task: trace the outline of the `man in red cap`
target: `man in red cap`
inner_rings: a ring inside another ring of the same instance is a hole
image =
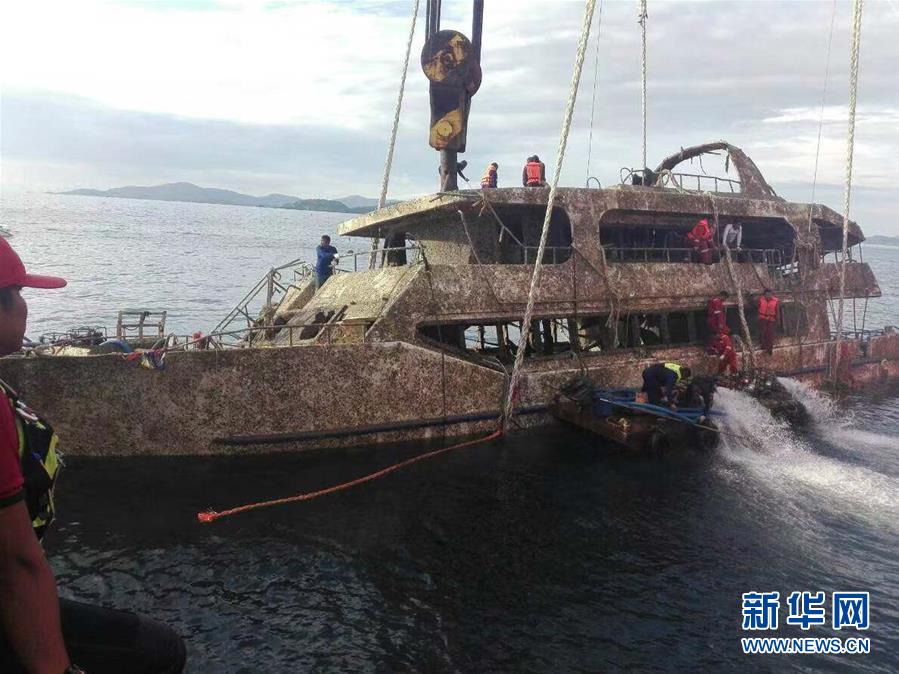
[[[130,613],[107,609],[58,598],[56,582],[39,541],[54,516],[53,491],[59,467],[56,446],[58,439],[50,424],[28,407],[14,390],[0,380],[0,673],[76,673],[82,671],[73,661],[85,666],[89,672],[181,673],[186,656],[182,640],[168,628]],[[28,312],[21,288],[62,288],[67,282],[60,278],[27,273],[21,260],[6,240],[0,237],[0,358],[21,350]]]

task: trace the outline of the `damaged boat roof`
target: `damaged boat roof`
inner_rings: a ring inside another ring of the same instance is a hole
[[[790,203],[778,196],[764,178],[755,163],[739,148],[722,140],[686,148],[665,158],[656,169],[643,171],[644,185],[619,184],[608,188],[559,188],[556,194],[557,206],[571,210],[582,208],[597,212],[612,208],[661,213],[670,212],[675,220],[671,225],[682,226],[683,217],[709,213],[709,197],[719,199],[722,206],[740,204],[731,214],[723,207],[721,213],[731,217],[770,216],[779,204],[811,208],[810,216],[831,238],[834,228],[842,229],[842,216],[823,204]],[[435,193],[400,202],[347,220],[338,226],[338,233],[343,236],[380,237],[400,231],[412,231],[423,224],[432,224],[443,216],[453,217],[462,205],[488,199],[494,205],[546,205],[549,188],[519,187],[505,187],[487,190],[471,189],[448,193]],[[719,192],[688,189],[679,184],[672,170],[679,164],[702,155],[726,153],[725,163],[736,171],[739,180],[704,176],[711,180],[725,180],[739,185],[740,192]],[[850,246],[865,239],[857,223],[850,221],[849,232]]]

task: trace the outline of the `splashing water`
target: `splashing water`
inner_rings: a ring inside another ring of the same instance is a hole
[[[803,383],[791,378],[779,378],[779,380],[795,398],[805,406],[812,418],[814,431],[824,439],[837,444],[850,453],[856,453],[861,449],[886,450],[896,454],[899,449],[899,439],[894,435],[889,435],[868,431],[858,426],[866,421],[857,419],[854,411],[841,406],[831,397]]]
[[[778,381],[789,391],[794,398],[804,405],[815,423],[836,422],[845,425],[852,422],[852,414],[847,415],[845,410],[841,410],[832,398],[823,393],[812,388],[806,384],[795,379],[783,377],[779,377]]]
[[[724,434],[720,454],[726,464],[723,472],[754,493],[767,492],[769,506],[787,510],[784,514],[805,522],[816,508],[827,513],[858,517],[893,530],[899,530],[899,480],[869,467],[826,455],[826,444],[844,445],[857,442],[860,431],[843,426],[836,407],[824,397],[789,380],[783,381],[808,408],[815,425],[827,429],[827,438],[821,438],[821,432],[808,436],[800,436],[785,423],[774,419],[768,410],[748,395],[727,389],[720,390],[717,400],[724,413]],[[891,442],[895,446],[895,439],[870,433],[876,442]],[[853,452],[859,449],[853,443],[840,448]],[[845,435],[835,436],[834,430],[842,430]],[[751,484],[744,484],[747,476],[751,479]]]

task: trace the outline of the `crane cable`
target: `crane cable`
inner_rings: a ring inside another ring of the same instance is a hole
[[[379,209],[385,206],[396,141],[397,137],[406,80],[408,72],[411,51],[419,9],[420,0],[413,0],[412,18],[407,41],[403,69],[395,109],[392,129],[384,169],[378,204]],[[373,237],[371,243],[371,252],[369,262],[369,269],[374,268],[377,257],[376,252],[380,244],[380,237]]]
[[[837,6],[837,0],[833,0],[832,10],[829,34],[826,51],[824,79],[822,93],[819,115],[819,126],[817,136],[816,150],[813,174],[813,179],[810,203],[808,228],[811,233],[814,205],[816,194],[816,188],[823,129],[825,107],[829,81],[829,76],[832,44],[834,29]],[[828,293],[827,302],[830,310],[834,315],[834,319],[836,318],[833,306],[833,301]]]
[[[598,15],[598,21],[596,37],[596,44],[594,70],[593,86],[588,144],[588,149],[586,167],[586,179],[588,182],[588,188],[591,174],[592,143],[593,139],[594,119],[599,66],[599,50],[602,22],[603,0],[600,0]]]
[[[567,105],[565,110],[553,177],[547,200],[547,205],[526,306],[520,333],[520,337],[503,411],[502,428],[507,429],[514,410],[514,403],[529,335],[536,297],[542,269],[542,261],[547,242],[553,208],[565,152],[591,27],[596,0],[586,0],[583,25],[578,45]]]
[[[863,0],[853,0],[853,20],[850,51],[850,87],[846,154],[844,208],[842,235],[842,257],[840,269],[840,290],[837,314],[837,329],[832,376],[833,381],[837,381],[841,356],[844,300],[850,206],[855,132],[855,126],[862,17]]]
[[[647,6],[647,0],[640,0],[640,8],[639,23],[641,27],[642,52],[641,65],[642,86],[641,93],[642,125],[642,162],[641,169],[644,173],[643,176],[645,180],[645,171],[647,168],[647,50],[646,27],[648,17]]]

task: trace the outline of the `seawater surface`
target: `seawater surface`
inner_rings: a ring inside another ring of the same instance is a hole
[[[750,398],[724,391],[719,395],[727,434],[717,451],[648,458],[617,452],[588,435],[556,426],[456,451],[366,485],[314,501],[241,515],[210,525],[197,524],[196,512],[312,490],[354,478],[424,450],[421,444],[226,458],[69,458],[58,492],[59,518],[45,545],[64,595],[138,611],[170,623],[188,639],[190,672],[397,671],[811,670],[895,672],[899,647],[899,389],[834,401],[785,379],[812,412],[815,424],[804,434],[785,428]],[[169,309],[172,329],[182,332],[211,327],[269,267],[301,255],[346,216],[262,209],[38,195],[3,198],[2,222],[14,232],[13,244],[36,270],[68,276],[72,285],[60,293],[29,294],[31,335],[87,323],[111,323],[121,306]],[[784,623],[786,595],[795,590],[871,591],[871,628],[863,634],[814,626],[808,633],[782,627],[775,636],[868,636],[873,653],[856,656],[745,656],[740,653],[742,592],[780,591]],[[867,324],[899,323],[899,250],[865,248],[886,297],[869,304]],[[338,241],[343,250],[366,242]]]

